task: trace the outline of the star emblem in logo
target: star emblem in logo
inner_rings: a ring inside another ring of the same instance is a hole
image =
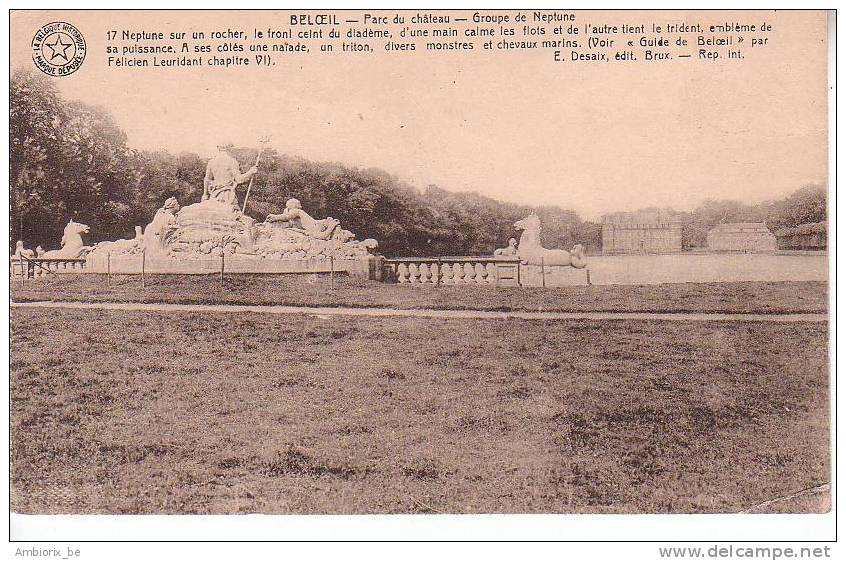
[[[67,54],[69,48],[73,47],[73,42],[64,43],[62,39],[62,34],[58,33],[57,32],[55,40],[51,43],[45,41],[45,46],[51,50],[51,54],[50,59],[51,61],[59,57],[63,58],[66,62],[70,60]]]
[[[31,43],[33,64],[41,71],[49,76],[58,78],[67,76],[77,71],[85,59],[87,48],[83,34],[73,25],[67,22],[55,21],[44,24],[35,33]]]

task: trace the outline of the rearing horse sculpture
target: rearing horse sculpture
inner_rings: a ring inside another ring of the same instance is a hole
[[[584,268],[587,263],[582,244],[576,244],[570,252],[558,249],[546,249],[541,246],[540,239],[541,226],[539,217],[534,212],[527,217],[514,223],[514,227],[523,231],[518,244],[517,253],[523,264],[540,266],[542,264],[546,266],[571,266],[578,269]]]

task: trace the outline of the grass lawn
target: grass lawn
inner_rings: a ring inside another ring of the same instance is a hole
[[[139,276],[123,276],[114,278],[110,288],[104,275],[84,275],[64,275],[27,281],[23,287],[14,278],[11,283],[12,300],[19,302],[42,300],[136,302],[266,304],[321,306],[459,309],[511,311],[584,311],[778,313],[805,312],[825,312],[827,308],[827,282],[772,282],[694,283],[651,285],[577,286],[554,288],[463,286],[407,286],[337,277],[334,290],[330,288],[329,277],[322,277],[311,283],[289,275],[229,275],[222,290],[216,276],[158,275],[147,278],[147,287],[142,290]]]
[[[320,318],[253,314],[169,313],[13,309],[12,314],[11,412],[11,510],[26,513],[430,513],[733,512],[830,481],[827,326],[823,324],[603,321],[472,321],[406,318]],[[411,299],[438,293],[388,288]],[[811,501],[797,510],[827,510],[826,501]],[[563,293],[559,306],[578,300]]]

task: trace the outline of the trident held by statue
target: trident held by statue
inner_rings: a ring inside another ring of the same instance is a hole
[[[269,135],[259,140],[261,146],[256,159],[255,166],[258,167],[262,153],[265,146],[270,140],[270,136]],[[242,208],[242,214],[246,213],[245,212],[247,202],[253,182],[254,176],[250,178],[250,180],[246,192],[245,197]]]

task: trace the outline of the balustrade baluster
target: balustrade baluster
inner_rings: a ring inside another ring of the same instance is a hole
[[[453,266],[454,276],[453,276],[455,284],[459,284],[463,283],[465,273],[464,272],[464,268],[462,264],[458,263],[454,263]]]
[[[474,282],[475,278],[475,269],[472,264],[468,262],[464,264],[463,268],[464,270],[464,282],[468,284]]]
[[[477,284],[483,284],[486,282],[485,278],[487,274],[487,271],[482,263],[477,262],[474,266],[475,274],[475,280]]]
[[[492,263],[487,263],[486,268],[487,275],[486,276],[487,284],[493,285],[497,284],[497,280],[496,269],[495,265]]]
[[[442,276],[442,282],[446,284],[452,284],[453,280],[453,275],[452,264],[446,263],[441,265],[443,273]]]

